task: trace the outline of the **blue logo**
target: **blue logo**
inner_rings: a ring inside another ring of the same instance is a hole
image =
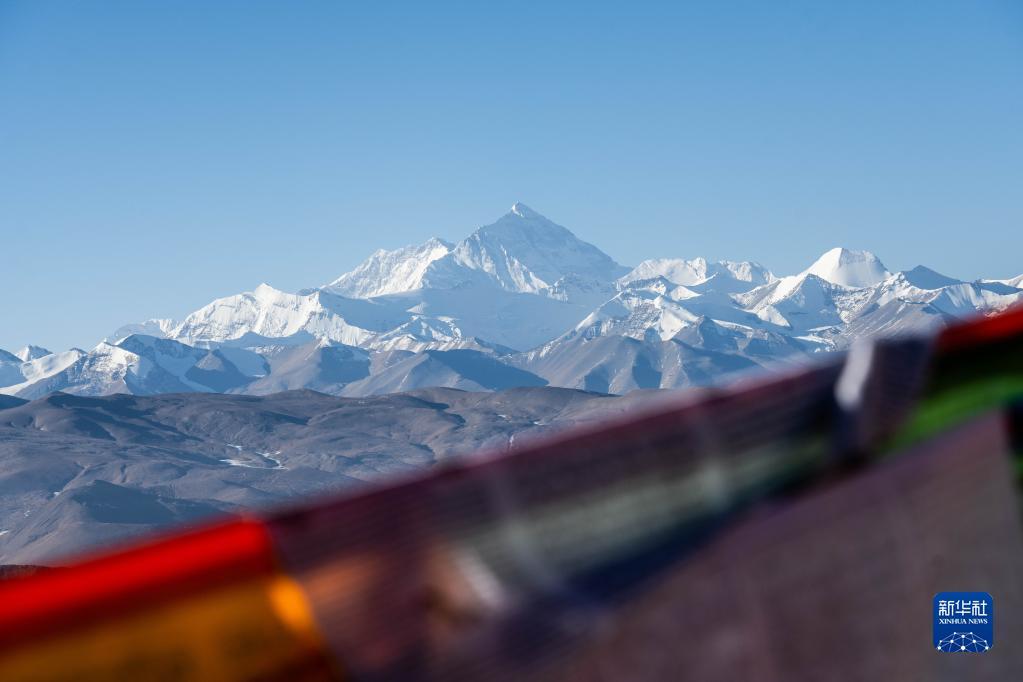
[[[984,653],[994,645],[994,604],[991,595],[985,592],[942,592],[935,595],[933,601],[933,645],[936,650],[947,653]]]

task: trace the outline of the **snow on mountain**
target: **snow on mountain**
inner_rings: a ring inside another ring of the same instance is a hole
[[[706,383],[773,364],[789,362],[795,357],[803,357],[823,346],[823,342],[799,339],[785,333],[786,327],[764,322],[753,313],[737,306],[733,297],[725,292],[700,288],[704,283],[725,277],[719,271],[694,286],[679,286],[660,275],[644,280],[632,280],[624,290],[583,319],[569,332],[537,349],[515,356],[511,361],[542,376],[554,385],[602,391],[621,392],[638,388],[669,388]]]
[[[624,336],[642,340],[652,334],[662,340],[670,339],[685,327],[696,324],[700,317],[684,307],[681,303],[655,291],[645,290],[629,290],[621,293],[601,306],[577,324],[575,328],[563,338],[578,336],[592,338],[600,336]]]
[[[803,332],[820,327],[842,325],[844,308],[841,302],[846,289],[814,274],[805,272],[799,275],[784,277],[771,283],[736,296],[735,300],[740,307],[751,312],[766,323],[787,328],[795,332]]]
[[[14,355],[24,362],[27,362],[53,354],[52,351],[42,347],[33,345],[28,345],[14,352]]]
[[[1019,289],[1023,289],[1023,274],[1010,279],[1000,280],[980,280],[981,283],[995,283],[1002,284]]]
[[[432,343],[449,344],[461,338],[459,330],[450,320],[427,318],[409,307],[403,299],[393,300],[387,298],[361,299],[346,298],[325,289],[296,294],[280,291],[266,284],[262,284],[253,291],[219,299],[187,316],[181,323],[168,332],[169,337],[192,345],[216,343],[238,340],[250,335],[266,338],[291,338],[302,335],[363,347],[406,347],[417,350]]]
[[[859,307],[857,315],[867,314],[874,308],[895,301],[917,304],[928,304],[931,308],[952,318],[959,318],[987,310],[1001,310],[1023,299],[1023,292],[1002,283],[964,282],[946,277],[927,268],[918,267],[909,271],[897,273],[871,289],[865,290],[868,294]]]
[[[6,387],[5,391],[23,398],[34,399],[55,391],[88,395],[120,393],[130,393],[149,372],[153,365],[135,354],[102,341],[88,353],[82,353],[69,364],[58,371],[20,386]],[[187,387],[180,388],[184,390],[191,390]]]
[[[71,350],[59,353],[55,353],[22,363],[17,366],[17,374],[8,377],[11,381],[0,382],[0,394],[15,395],[28,388],[34,386],[63,371],[86,355],[85,351],[78,349]]]
[[[26,363],[51,355],[51,352],[41,347],[29,345],[18,350],[13,353],[0,349],[0,393],[2,393],[2,388],[22,383],[26,380],[26,371],[31,375],[36,375],[32,367],[26,367]]]
[[[75,348],[68,351],[47,355],[27,362],[21,367],[26,381],[34,381],[51,376],[61,371],[86,355],[85,351]]]
[[[324,301],[324,295],[317,291],[306,294],[289,294],[263,283],[253,291],[218,299],[187,316],[183,321],[168,332],[169,337],[190,344],[207,341],[224,341],[238,338],[250,333],[266,337],[290,337],[304,330],[316,335],[354,345],[367,341],[371,335],[367,329],[349,323],[330,306],[331,300]],[[339,296],[330,299],[341,300]]]
[[[907,330],[922,331],[944,326],[954,322],[957,318],[924,301],[915,301],[902,298],[895,298],[877,305],[869,305],[864,308],[840,330],[830,330],[828,341],[834,349],[840,350],[846,348],[857,338],[879,335],[892,335],[906,332]]]
[[[343,275],[325,288],[345,296],[366,298],[427,288],[446,289],[490,283],[506,291],[537,294],[553,288],[567,277],[574,276],[584,281],[610,282],[628,271],[594,246],[577,238],[573,233],[520,203],[515,203],[509,212],[494,223],[480,228],[454,246],[435,238],[418,247],[408,247],[394,251],[378,251],[352,271]]]
[[[525,293],[540,293],[568,275],[576,275],[589,280],[612,281],[628,271],[596,247],[577,238],[573,233],[520,203],[515,203],[507,214],[494,223],[480,228],[455,246],[451,254],[451,261],[464,268],[484,273],[503,290]]]
[[[115,344],[124,339],[134,334],[140,334],[160,338],[164,338],[168,336],[173,328],[179,323],[174,320],[169,318],[162,318],[158,319],[150,319],[140,323],[127,324],[121,327],[104,339],[106,342]]]
[[[900,273],[905,281],[909,284],[919,289],[933,290],[962,283],[961,281],[944,275],[924,266],[920,265],[910,270]]]
[[[356,268],[323,287],[289,294],[262,283],[255,290],[218,299],[180,320],[156,319],[123,327],[89,353],[77,350],[30,359],[0,352],[0,393],[32,398],[56,390],[86,394],[188,391],[262,394],[301,388],[354,396],[437,385],[474,390],[546,384],[612,392],[710,383],[771,364],[799,362],[818,352],[844,348],[858,336],[921,329],[1023,301],[1023,278],[963,282],[922,266],[893,274],[871,252],[832,248],[799,274],[778,277],[757,262],[669,258],[646,260],[630,270],[565,228],[520,203],[509,212],[455,244],[434,238],[421,245],[376,252]]]
[[[849,288],[862,288],[876,285],[892,275],[874,254],[867,251],[855,251],[838,247],[826,252],[803,273],[815,275],[825,281]]]
[[[21,371],[22,359],[10,352],[0,349],[0,387],[12,385],[23,381],[24,377]]]
[[[420,246],[408,246],[392,251],[378,250],[351,272],[346,273],[324,287],[343,296],[354,298],[369,298],[419,289],[424,287],[424,280],[430,265],[451,252],[452,245],[438,238],[432,238]]]
[[[930,304],[943,311],[961,318],[975,314],[979,311],[996,311],[1004,309],[1023,300],[1023,289],[1016,292],[1004,292],[992,291],[974,283],[965,283],[940,288],[938,295],[931,299]]]
[[[739,306],[754,313],[764,322],[785,327],[800,333],[822,327],[832,327],[847,322],[866,296],[863,292],[868,288],[881,284],[892,275],[871,252],[835,248],[826,252],[804,271],[796,275],[786,276],[737,295],[735,299]]]
[[[724,261],[710,262],[703,258],[697,258],[690,260],[666,258],[661,258],[643,261],[618,281],[623,284],[660,277],[676,284],[685,285],[696,285],[704,283],[717,275],[722,286],[726,278],[744,286],[731,287],[735,292],[748,290],[775,280],[775,276],[765,268],[757,263],[745,261],[741,262]]]
[[[438,343],[439,339],[416,347],[413,343],[414,339],[431,340],[424,335],[411,336],[401,345],[388,344],[386,348],[403,348],[411,350],[440,349],[446,350],[455,347],[473,347],[477,339],[483,339],[490,343],[516,350],[527,350],[548,341],[569,329],[592,308],[588,301],[564,301],[546,296],[506,291],[489,285],[445,289],[427,289],[372,300],[378,303],[392,306],[420,323],[446,326],[452,336],[447,344]],[[385,347],[382,341],[371,345],[375,348]],[[417,332],[406,327],[410,334]]]
[[[402,349],[416,351],[503,346],[520,351],[539,345],[571,328],[590,309],[616,294],[614,281],[628,271],[604,253],[522,204],[515,204],[510,212],[491,225],[484,226],[454,246],[435,238],[420,246],[375,253],[360,266],[321,289],[291,294],[263,284],[252,291],[219,299],[187,316],[180,324],[161,319],[122,328],[107,340],[115,342],[136,330],[193,345],[230,342],[252,334],[269,338],[288,338],[303,333],[352,346],[381,350]]]
[[[303,334],[364,348],[379,350],[444,350],[504,345],[512,349],[528,349],[561,333],[587,312],[585,305],[546,297],[509,292],[488,285],[447,289],[425,289],[369,299],[345,298],[325,289],[303,294],[288,294],[263,284],[254,291],[219,299],[191,314],[167,335],[190,345],[228,342],[252,335],[268,338],[288,338]]]
[[[32,399],[54,391],[85,395],[102,395],[116,393],[143,395],[176,392],[226,392],[252,382],[254,378],[241,373],[222,350],[197,348],[171,340],[142,335],[131,335],[117,344],[102,342],[88,353],[77,350],[38,359],[24,366],[25,382],[0,389],[2,393]]]
[[[601,279],[595,279],[572,273],[561,278],[551,285],[542,289],[538,292],[541,296],[565,302],[585,305],[591,307],[598,305],[617,294],[617,283]]]

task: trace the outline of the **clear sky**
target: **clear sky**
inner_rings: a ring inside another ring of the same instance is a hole
[[[553,3],[230,2],[64,2],[0,0],[0,349],[34,342],[58,349],[92,345],[122,323],[158,316],[181,316],[215,297],[251,289],[263,281],[289,291],[330,281],[379,247],[391,248],[437,236],[458,240],[521,200],[626,263],[666,256],[755,259],[782,274],[801,270],[831,245],[874,250],[892,270],[924,263],[957,278],[1008,277],[1023,273],[1023,3],[988,1]]]

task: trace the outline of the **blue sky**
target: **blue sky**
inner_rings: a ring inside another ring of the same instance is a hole
[[[521,200],[626,263],[664,256],[757,259],[781,274],[798,271],[834,244],[873,250],[894,270],[925,263],[958,278],[1007,277],[1023,273],[1023,10],[1019,2],[872,2],[520,3],[150,2],[0,2],[0,349],[32,342],[58,348],[87,346],[124,322],[186,313],[214,298],[253,288],[263,280],[288,291],[322,283],[349,269],[374,249],[422,241],[432,235],[457,240]]]

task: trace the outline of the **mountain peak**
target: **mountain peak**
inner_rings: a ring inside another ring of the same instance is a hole
[[[491,280],[503,289],[523,293],[537,293],[550,287],[567,275],[577,275],[587,280],[610,282],[628,271],[593,245],[580,239],[568,229],[552,221],[519,202],[512,206],[512,210],[493,223],[481,227],[453,248],[451,261],[465,272]]]
[[[265,282],[261,282],[254,290],[253,293],[259,296],[273,295],[281,292],[273,287],[273,286]]]
[[[449,250],[455,245],[439,237],[434,236],[430,238],[419,247],[420,249],[429,248],[443,247]]]
[[[818,258],[803,274],[813,274],[828,282],[851,288],[861,288],[875,285],[892,275],[874,253],[867,251],[860,251],[839,247],[831,249]]]
[[[542,219],[547,220],[544,216],[535,211],[528,206],[521,202],[515,202],[512,206],[509,212],[524,219]]]
[[[27,345],[14,353],[14,355],[26,362],[50,355],[53,353],[49,350],[39,346],[31,345]]]
[[[410,245],[390,251],[379,249],[353,270],[344,274],[326,286],[329,290],[347,297],[366,298],[391,294],[418,289],[424,286],[424,279],[431,264],[447,256],[454,246],[450,243],[437,237],[432,237],[421,245]]]
[[[960,280],[955,279],[939,273],[932,269],[922,265],[918,265],[912,269],[902,273],[906,281],[918,288],[928,290],[933,290],[961,283]]]

